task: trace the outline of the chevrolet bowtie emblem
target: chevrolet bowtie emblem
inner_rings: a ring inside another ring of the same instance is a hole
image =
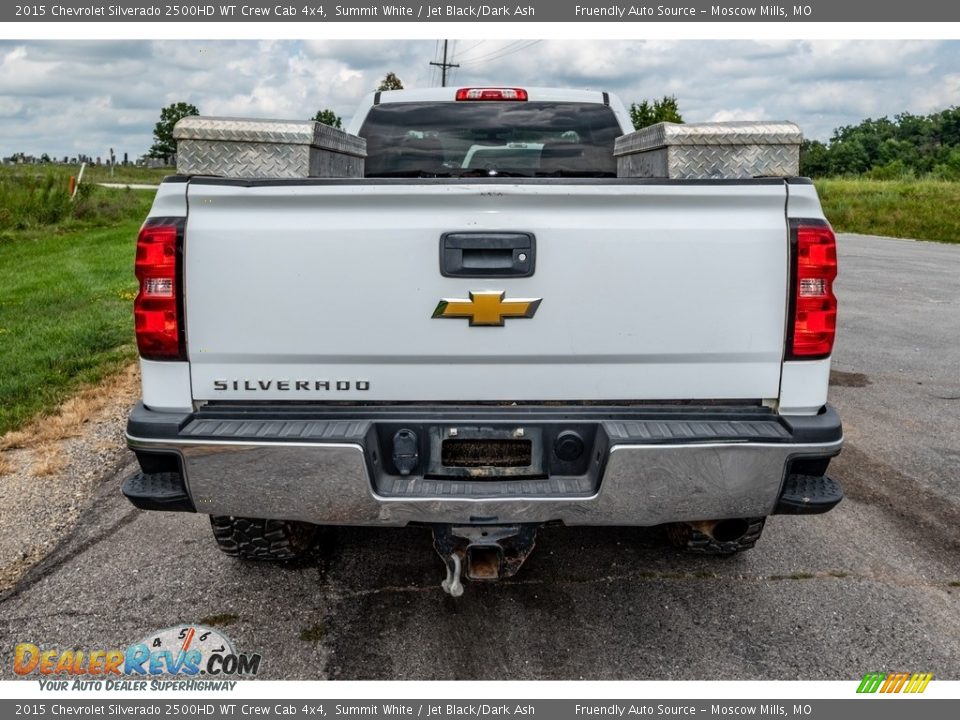
[[[518,299],[504,300],[505,291],[471,291],[469,300],[463,299],[442,299],[433,313],[432,318],[469,318],[469,326],[503,326],[505,318],[532,318],[540,305],[542,299]]]

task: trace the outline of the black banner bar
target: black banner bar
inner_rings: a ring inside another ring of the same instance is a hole
[[[960,20],[960,3],[937,0],[801,0],[797,2],[769,3],[691,0],[665,0],[649,3],[605,2],[601,0],[532,0],[494,4],[462,1],[374,3],[355,0],[289,0],[283,3],[264,0],[226,0],[214,2],[152,2],[148,0],[62,0],[49,2],[3,4],[0,8],[1,22],[316,22],[627,22],[639,23],[662,22],[952,22]]]

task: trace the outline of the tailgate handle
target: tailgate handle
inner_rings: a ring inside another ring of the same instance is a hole
[[[440,245],[440,273],[446,277],[477,277],[500,278],[533,276],[535,268],[535,237],[532,233],[509,232],[458,232],[442,234]]]

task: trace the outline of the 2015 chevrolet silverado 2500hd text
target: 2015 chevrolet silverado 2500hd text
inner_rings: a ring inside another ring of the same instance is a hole
[[[564,89],[446,89],[376,93],[358,110],[348,131],[367,140],[361,178],[177,175],[164,180],[138,241],[136,269],[141,285],[135,308],[144,395],[129,417],[127,436],[143,470],[125,482],[124,492],[137,507],[206,513],[221,549],[242,558],[290,559],[309,550],[318,524],[430,527],[447,568],[446,591],[462,593],[461,577],[484,581],[516,573],[542,524],[666,526],[675,545],[725,555],[754,546],[768,514],[825,512],[839,502],[843,491],[824,473],[843,443],[840,420],[826,400],[835,325],[836,244],[811,182],[794,176],[694,179],[618,177],[617,138],[633,131],[622,103],[605,93]]]

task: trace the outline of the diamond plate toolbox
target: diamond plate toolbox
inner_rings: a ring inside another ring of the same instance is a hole
[[[689,124],[659,123],[616,139],[614,154],[618,161],[618,176],[623,177],[690,179],[714,179],[762,177],[791,177],[799,174],[799,151],[802,138],[800,128],[793,122],[734,122],[696,123]]]
[[[247,178],[363,177],[366,152],[366,140],[317,122],[192,116],[181,119],[174,128],[174,138],[177,142],[177,173],[184,175],[206,175]]]

